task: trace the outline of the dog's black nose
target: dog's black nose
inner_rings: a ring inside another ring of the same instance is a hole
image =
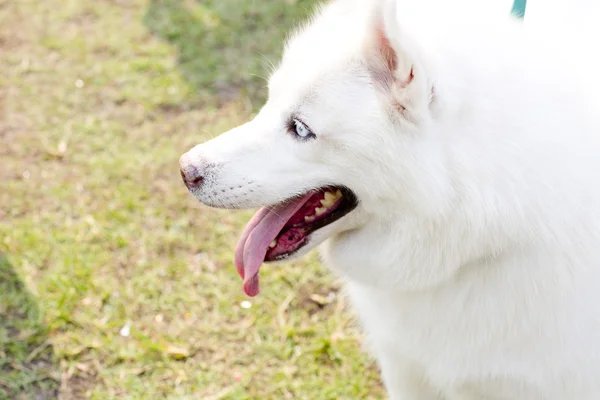
[[[204,181],[204,177],[202,169],[194,163],[190,156],[186,153],[181,157],[179,162],[180,166],[180,173],[185,184],[188,189],[199,189],[202,185]]]

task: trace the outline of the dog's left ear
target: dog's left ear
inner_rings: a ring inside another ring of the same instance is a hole
[[[418,42],[413,39],[407,29],[402,29],[400,20],[397,13],[397,6],[398,0],[376,0],[371,18],[366,50],[369,67],[375,82],[391,99],[393,107],[405,117],[416,122],[427,112],[433,96],[433,86],[428,79]]]

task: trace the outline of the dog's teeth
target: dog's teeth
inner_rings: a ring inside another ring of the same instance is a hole
[[[338,189],[335,194],[335,200],[337,200],[343,197],[343,195],[340,189]]]
[[[274,240],[270,243],[269,248],[273,248],[276,247],[277,243],[277,242],[278,241]]]
[[[318,216],[323,214],[327,209],[326,207],[318,207],[316,208],[315,209],[315,215]]]
[[[305,222],[313,222],[315,219],[315,217],[313,216],[305,216],[304,219]]]
[[[337,200],[335,195],[333,193],[329,192],[325,192],[324,197],[324,199],[320,200],[320,202],[322,205],[322,206],[327,208],[332,206],[335,202]]]

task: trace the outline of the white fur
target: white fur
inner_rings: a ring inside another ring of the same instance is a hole
[[[463,9],[450,0],[433,7],[425,2],[383,1],[368,9],[368,1],[340,0],[325,7],[309,25],[291,38],[281,64],[270,81],[268,102],[254,120],[191,150],[183,161],[206,170],[205,186],[193,193],[208,205],[231,208],[248,208],[271,204],[322,185],[345,185],[357,194],[361,205],[348,216],[314,233],[302,254],[321,243],[324,260],[347,281],[347,290],[367,333],[392,400],[477,400],[482,399],[541,400],[600,400],[600,115],[597,30],[591,14],[574,12],[571,22],[533,16],[523,24],[496,10],[492,12],[475,2]],[[385,60],[377,46],[377,27],[382,28],[397,57],[397,67],[385,80]],[[300,117],[318,137],[310,142],[297,141],[287,132],[286,123],[292,114]],[[403,86],[412,68],[415,79]],[[262,282],[268,291],[267,275]]]

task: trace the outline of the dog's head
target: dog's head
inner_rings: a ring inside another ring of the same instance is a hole
[[[181,157],[180,164],[183,178],[191,193],[206,205],[224,208],[248,208],[263,207],[249,223],[236,249],[236,263],[247,293],[251,295],[258,293],[258,270],[261,263],[302,255],[332,236],[360,228],[372,218],[381,218],[416,207],[436,209],[443,183],[431,181],[444,166],[435,164],[441,157],[429,158],[421,153],[435,107],[435,91],[421,57],[398,26],[394,1],[374,8],[366,13],[361,1],[337,1],[320,10],[316,18],[289,41],[281,63],[270,79],[268,101],[253,120],[192,149]]]

